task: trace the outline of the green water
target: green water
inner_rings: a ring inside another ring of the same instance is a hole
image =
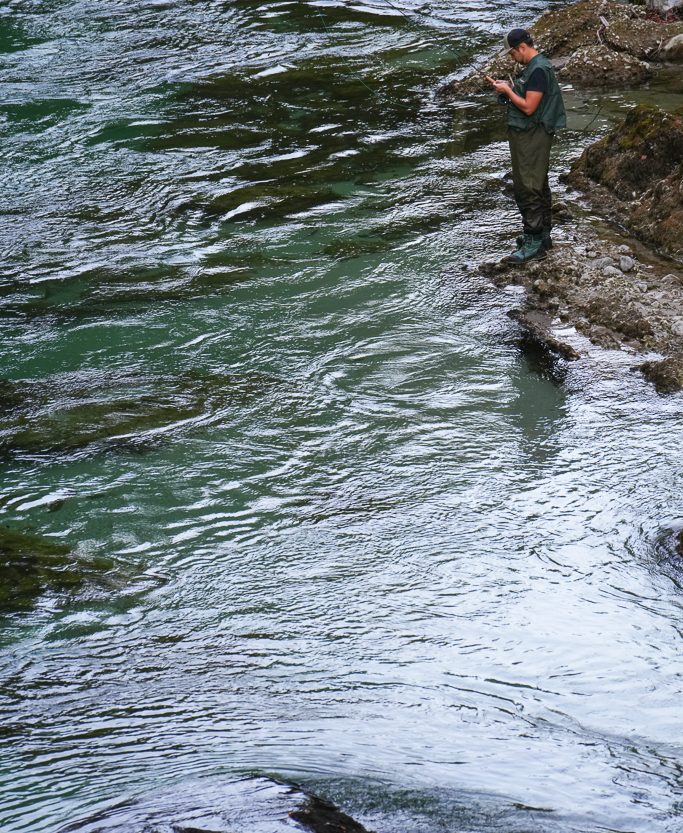
[[[2,318],[0,409],[0,614],[0,828],[8,833],[55,833],[66,829],[135,831],[168,829],[183,806],[216,803],[218,785],[255,772],[299,781],[334,799],[376,831],[676,831],[681,826],[681,586],[671,541],[681,519],[681,397],[661,398],[631,369],[633,357],[589,348],[580,362],[552,367],[523,351],[509,311],[521,303],[518,291],[496,289],[476,270],[480,262],[506,253],[518,220],[502,186],[508,160],[500,111],[489,97],[444,103],[433,92],[516,22],[530,22],[543,6],[529,1],[517,13],[502,2],[417,5],[169,0],[136,4],[21,0],[0,7],[1,97],[4,197],[0,215],[0,311]],[[555,149],[555,174],[646,90],[608,98],[566,90],[573,123]]]

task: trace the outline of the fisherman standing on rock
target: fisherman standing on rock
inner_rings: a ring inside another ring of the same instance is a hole
[[[505,38],[505,48],[513,59],[524,66],[524,70],[514,83],[485,76],[499,94],[499,100],[507,106],[507,123],[512,166],[514,197],[522,217],[524,235],[517,240],[520,249],[502,260],[512,264],[523,264],[532,259],[545,256],[547,249],[552,248],[551,231],[552,226],[551,195],[548,180],[550,150],[556,130],[566,127],[566,116],[561,92],[551,62],[534,47],[532,38],[528,31],[516,27]]]

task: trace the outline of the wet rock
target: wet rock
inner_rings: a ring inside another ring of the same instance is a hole
[[[663,393],[670,393],[683,389],[683,355],[678,355],[655,361],[649,361],[640,365],[639,368],[647,378],[653,382],[658,392]]]
[[[572,216],[569,206],[564,201],[556,200],[552,206],[552,210],[553,222],[556,224],[561,224],[570,221]]]
[[[674,36],[663,45],[660,51],[661,57],[665,60],[674,62],[683,61],[683,33]]]
[[[367,833],[366,829],[360,824],[345,814],[334,805],[315,796],[309,796],[300,808],[289,813],[290,817],[301,824],[313,833]]]
[[[607,349],[617,349],[621,346],[621,342],[617,333],[605,326],[582,323],[578,328],[588,336],[593,343]]]
[[[524,311],[516,310],[511,312],[510,316],[522,326],[525,340],[543,349],[572,361],[580,358],[580,354],[570,345],[555,336],[552,331],[553,321],[551,317],[537,310],[530,310]]]

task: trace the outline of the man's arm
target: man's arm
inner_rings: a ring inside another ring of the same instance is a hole
[[[525,98],[514,92],[509,82],[502,80],[495,80],[486,75],[486,78],[492,85],[497,92],[502,93],[507,96],[512,103],[527,116],[531,116],[538,109],[544,94],[544,92],[528,90]]]

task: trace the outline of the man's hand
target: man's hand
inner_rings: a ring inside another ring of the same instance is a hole
[[[512,88],[509,82],[505,80],[495,80],[489,76],[485,76],[485,78],[493,87],[496,92],[501,93],[507,94]]]

